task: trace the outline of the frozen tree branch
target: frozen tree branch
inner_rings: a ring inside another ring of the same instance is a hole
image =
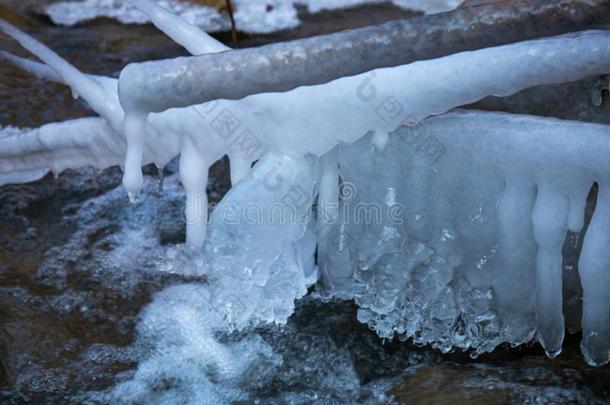
[[[475,6],[444,13],[391,22],[382,25],[260,47],[182,59],[141,63],[127,66],[121,74],[121,101],[128,110],[133,104],[150,112],[162,111],[168,108],[186,106],[216,99],[239,99],[254,93],[288,91],[299,86],[320,84],[342,77],[354,75],[377,68],[397,66],[418,60],[429,59],[457,52],[505,44],[522,40],[603,26],[610,21],[610,0],[532,0],[524,1],[507,0],[488,5]],[[176,86],[196,80],[198,84],[188,97],[158,99],[157,94],[174,94]],[[160,85],[147,86],[145,82],[154,82]],[[160,78],[173,78],[160,83]]]

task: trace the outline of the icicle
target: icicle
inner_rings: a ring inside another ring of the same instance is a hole
[[[324,264],[321,269],[324,283],[331,289],[336,290],[350,278],[352,273],[350,265],[340,265],[341,258],[347,256],[345,251],[346,245],[341,241],[345,237],[344,232],[332,233],[332,226],[345,218],[339,218],[339,174],[337,149],[335,148],[321,156],[321,173],[319,187],[317,210],[318,234],[318,257],[324,257]],[[333,268],[332,272],[328,268]]]
[[[180,156],[180,174],[183,186],[186,193],[186,200],[185,207],[183,211],[184,217],[187,227],[187,245],[198,251],[203,247],[203,243],[206,237],[206,233],[208,217],[208,202],[206,190],[208,179],[208,172],[210,163],[203,159],[189,139],[185,137]]]
[[[318,215],[319,222],[322,227],[330,223],[334,223],[337,219],[339,198],[338,194],[339,184],[338,185],[339,177],[338,162],[335,148],[322,156],[321,160],[322,166],[322,172],[320,181],[318,203]]]
[[[532,336],[535,301],[535,266],[534,262],[535,250],[531,215],[534,205],[536,191],[534,186],[515,179],[509,178],[498,200],[497,212],[498,218],[498,265],[495,269],[493,279],[493,294],[496,307],[504,319],[506,338],[513,342],[524,343],[530,340]]]
[[[515,345],[529,342],[535,331],[550,357],[560,353],[564,327],[562,308],[562,249],[568,228],[577,232],[582,228],[586,197],[593,180],[607,185],[610,170],[608,134],[610,126],[519,115],[470,111],[456,111],[428,119],[413,127],[402,127],[391,135],[384,153],[377,152],[385,161],[375,163],[385,170],[374,171],[367,165],[371,136],[341,148],[340,173],[344,180],[353,183],[364,201],[383,202],[383,193],[370,184],[406,186],[404,197],[395,201],[405,207],[407,235],[402,235],[398,225],[384,227],[400,240],[388,239],[379,247],[380,237],[370,237],[378,227],[349,225],[348,249],[369,261],[354,260],[354,296],[360,308],[358,317],[387,339],[397,332],[422,344],[431,344],[444,351],[454,348],[472,349],[475,355],[489,351],[505,341]],[[599,198],[594,217],[586,236],[580,263],[585,299],[583,323],[583,350],[590,363],[598,365],[608,361],[610,322],[610,287],[604,275],[610,265],[606,251],[610,238],[606,228],[610,217],[610,194],[607,189]],[[392,167],[403,161],[407,168],[398,171],[404,180],[394,179]],[[340,232],[342,224],[337,224],[330,232]],[[321,268],[328,265],[322,255],[319,264]]]
[[[562,274],[563,270],[562,249],[567,233],[568,201],[566,197],[549,188],[543,178],[539,187],[533,212],[533,229],[538,248],[536,263],[537,284],[536,291],[536,326],[538,338],[549,357],[554,358],[561,352],[565,329],[562,308],[563,303],[562,286]]]
[[[125,162],[125,169],[123,177],[123,185],[127,191],[130,202],[134,203],[136,201],[143,184],[142,165],[146,129],[147,125],[147,114],[136,112],[134,113],[129,113],[125,115],[125,133],[127,141],[127,148]]]
[[[230,49],[204,32],[153,1],[147,0],[128,0],[135,6],[150,17],[155,26],[194,55],[218,52]],[[141,176],[137,158],[142,155],[146,137],[145,123],[147,114],[138,111],[135,106],[136,112],[129,111],[125,118],[125,126],[128,143],[126,165],[126,170],[123,182],[131,199],[137,194],[141,185]],[[202,227],[202,221],[207,223],[207,197],[205,187],[201,190],[190,181],[184,177],[193,175],[182,171],[183,183],[188,183],[187,194],[187,214],[190,209],[194,209],[197,216],[203,216],[201,210],[206,210],[205,218],[187,218],[187,244],[198,250],[202,247],[205,236],[205,227]],[[196,165],[206,166],[204,171],[202,167],[193,170],[207,174],[208,167],[213,161],[205,162],[205,157],[199,152],[188,137],[189,133],[184,135],[181,163],[184,159],[187,166]],[[242,158],[236,154],[231,154],[230,159],[232,184],[236,184],[249,170],[251,161]],[[188,195],[193,193],[198,194],[194,197]]]
[[[590,365],[599,366],[608,363],[610,359],[610,249],[610,233],[607,229],[610,225],[610,184],[606,181],[598,183],[599,187],[596,206],[594,213],[586,233],[579,262],[579,271],[583,288],[582,339],[581,346],[585,359]]]
[[[381,131],[375,131],[373,138],[373,142],[375,146],[375,147],[378,151],[383,152],[389,140],[389,136],[387,132]]]
[[[164,166],[159,165],[155,164],[157,170],[158,176],[158,192],[161,193],[163,192],[164,186],[165,175]]]
[[[244,178],[250,169],[251,165],[251,161],[248,160],[241,157],[238,153],[229,155],[230,169],[231,184],[234,185],[238,183],[242,178]]]

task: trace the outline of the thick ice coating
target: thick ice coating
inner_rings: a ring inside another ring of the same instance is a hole
[[[322,84],[338,78],[360,74],[373,69],[403,65],[414,61],[435,58],[461,51],[473,50],[541,37],[594,28],[602,28],[607,21],[610,0],[503,0],[429,16],[420,16],[405,20],[390,21],[384,24],[315,37],[228,52],[219,55],[177,59],[179,63],[174,60],[166,60],[129,65],[121,74],[124,90],[122,101],[129,111],[134,104],[152,112],[219,99],[239,99],[255,93],[287,91],[299,86]],[[189,94],[174,95],[176,82],[191,87]]]
[[[585,236],[579,267],[584,292],[582,353],[590,364],[599,365],[610,361],[609,267],[607,257],[608,231],[601,231],[607,220],[610,167],[610,126],[508,114],[459,111],[431,118],[413,127],[402,126],[390,136],[387,148],[382,151],[375,149],[370,134],[353,145],[339,147],[340,176],[354,191],[339,207],[340,217],[318,243],[333,246],[343,241],[342,249],[328,249],[321,265],[333,280],[344,282],[346,273],[353,273],[354,295],[360,307],[359,317],[386,338],[396,334],[448,350],[457,347],[474,349],[475,353],[485,352],[504,342],[519,344],[529,341],[535,333],[550,357],[560,353],[565,326],[562,311],[562,250],[568,230],[579,234],[583,229],[585,204],[590,188],[597,182],[599,189],[597,207]]]
[[[286,93],[270,93],[255,95],[236,101],[222,100],[147,116],[143,111],[135,110],[126,116],[127,148],[124,183],[131,197],[135,198],[142,182],[141,165],[150,161],[149,155],[164,155],[153,161],[161,168],[173,156],[181,152],[187,161],[184,167],[198,167],[192,175],[205,180],[208,167],[225,154],[229,154],[233,181],[237,182],[247,171],[251,163],[269,149],[299,157],[309,152],[319,156],[341,142],[352,142],[370,129],[376,130],[378,146],[383,146],[385,134],[395,128],[406,119],[416,122],[430,115],[444,112],[452,108],[478,100],[488,95],[507,95],[535,85],[571,81],[606,72],[610,55],[610,35],[602,30],[579,33],[462,53],[394,68],[376,70],[362,75],[340,79],[324,85],[299,88]],[[111,90],[116,82],[112,79],[104,79],[104,92],[79,91],[77,84],[84,82],[94,89],[98,80],[67,67],[67,63],[40,44],[5,23],[3,27],[49,64],[55,71],[62,72],[62,79],[78,91],[116,129],[117,115],[99,107],[112,103],[112,111],[121,111]],[[204,238],[205,223],[188,223],[189,245],[201,248]],[[199,186],[187,189],[190,204],[205,204],[205,198],[192,198],[206,188],[197,181],[190,182],[185,178],[185,183]],[[156,21],[162,28],[167,12],[154,9],[160,16]],[[182,43],[188,39],[181,40],[184,29],[172,35]],[[221,48],[208,38],[204,46]],[[19,64],[36,72],[31,64]],[[42,167],[25,167],[20,170],[38,169]],[[150,149],[161,149],[160,153],[151,153]],[[148,142],[146,132],[155,139]],[[170,94],[158,99],[176,96]]]
[[[266,93],[255,95],[236,101],[222,101],[224,109],[217,108],[214,102],[205,104],[221,117],[223,137],[239,123],[246,136],[271,149],[295,156],[301,156],[307,153],[321,155],[340,142],[352,142],[372,128],[381,138],[407,119],[417,121],[434,114],[440,114],[452,108],[476,101],[488,95],[508,95],[535,85],[566,82],[605,73],[610,59],[610,34],[603,31],[589,31],[557,37],[530,41],[470,52],[465,52],[427,61],[416,62],[405,66],[375,70],[365,74],[339,79],[324,85],[301,87],[286,93]],[[142,182],[139,155],[145,141],[147,106],[132,105],[129,99],[130,89],[140,86],[159,86],[156,101],[176,106],[187,105],[196,99],[193,95],[205,93],[205,89],[200,88],[201,73],[181,59],[176,59],[173,64],[188,76],[178,82],[172,76],[154,81],[123,82],[119,83],[121,101],[126,109],[126,133],[128,145],[124,186],[130,194],[136,195]],[[241,106],[250,105],[250,114],[239,118],[232,114],[233,106]],[[149,77],[143,65],[140,78]],[[173,91],[163,92],[165,86],[176,86]],[[302,112],[295,116],[294,111]]]

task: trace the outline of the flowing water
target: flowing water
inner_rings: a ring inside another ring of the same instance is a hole
[[[0,189],[0,403],[62,403],[92,400],[91,392],[102,391],[133,375],[139,353],[133,344],[138,315],[154,294],[173,284],[206,283],[202,277],[176,272],[166,258],[180,251],[179,243],[184,239],[184,223],[175,220],[180,216],[184,197],[172,162],[161,176],[155,168],[147,168],[146,196],[135,205],[130,205],[120,184],[121,173],[117,167],[100,172],[90,169],[71,171],[27,185],[9,185]],[[579,335],[568,336],[564,352],[555,360],[546,359],[540,347],[504,348],[475,360],[462,353],[443,355],[427,348],[414,347],[407,342],[383,341],[356,320],[354,304],[345,301],[323,302],[314,292],[297,304],[297,310],[285,327],[263,327],[257,331],[283,361],[252,366],[253,381],[247,390],[262,403],[339,403],[362,402],[436,403],[455,402],[497,404],[512,403],[610,403],[610,367],[588,368],[578,351]],[[42,1],[0,0],[0,16],[26,29],[84,71],[115,76],[126,63],[182,55],[186,53],[151,26],[123,26],[109,20],[99,20],[69,28],[56,27],[41,13]],[[58,85],[47,83],[7,65],[0,65],[0,125],[28,127],[92,114],[83,101],[73,100],[69,91]],[[396,8],[380,5],[300,17],[304,23],[296,29],[265,36],[240,36],[235,46],[249,46],[330,32],[412,15]],[[212,167],[209,190],[212,201],[218,201],[229,187],[227,162],[223,161]],[[552,108],[561,115],[604,121],[609,116],[606,102],[603,115],[589,107],[573,112]],[[491,99],[478,107],[521,110],[527,93],[504,103]],[[2,36],[1,48],[26,56],[16,44]],[[571,85],[570,94],[587,94],[589,83]],[[538,101],[533,108],[543,115],[553,105]],[[221,41],[230,42],[230,34],[220,34]]]

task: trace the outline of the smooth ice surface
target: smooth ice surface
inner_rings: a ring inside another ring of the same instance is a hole
[[[296,6],[304,6],[311,14],[324,10],[332,10],[365,4],[378,3],[380,0],[232,0],[235,8],[235,19],[237,27],[240,31],[251,33],[268,33],[296,27],[300,23]],[[123,23],[140,24],[151,22],[148,17],[123,0],[84,0],[82,1],[63,1],[47,6],[45,10],[54,23],[69,26],[85,21],[100,17],[109,17],[114,18]],[[195,25],[208,32],[226,31],[230,29],[230,22],[227,14],[210,7],[178,0],[159,0],[159,4],[175,13],[183,19]],[[402,8],[430,13],[452,10],[460,4],[461,0],[393,0],[392,3]]]

